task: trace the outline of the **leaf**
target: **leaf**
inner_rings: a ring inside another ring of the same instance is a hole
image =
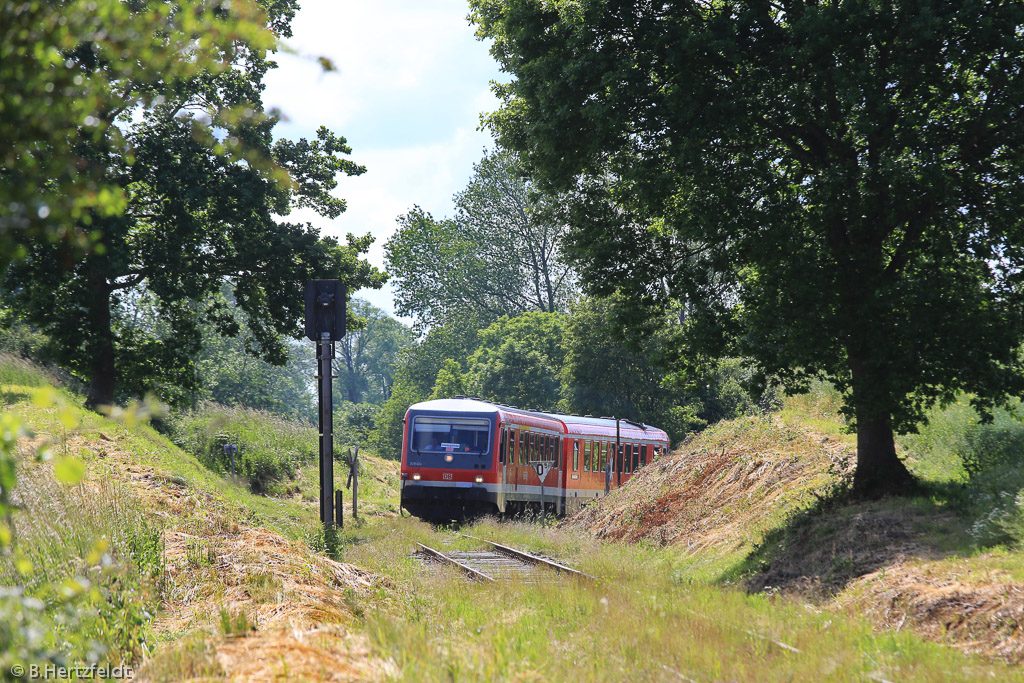
[[[83,463],[78,459],[72,456],[66,456],[56,459],[54,466],[54,472],[57,479],[63,483],[70,485],[76,484],[84,478],[85,474],[85,468]]]
[[[44,409],[52,407],[57,401],[57,392],[51,387],[44,387],[36,389],[32,392],[32,400],[33,406],[40,409]]]

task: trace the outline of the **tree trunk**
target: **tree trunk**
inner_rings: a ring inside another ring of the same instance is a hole
[[[92,286],[93,297],[90,307],[91,322],[88,346],[92,356],[90,381],[85,405],[92,409],[113,404],[116,380],[115,350],[111,322],[110,297],[110,288],[105,277],[97,275],[88,277]]]
[[[856,498],[875,499],[890,495],[904,495],[914,492],[917,487],[916,481],[904,464],[897,456],[890,412],[879,405],[884,400],[876,388],[881,384],[865,368],[869,366],[864,360],[851,354],[849,364],[851,370],[853,395],[857,426],[857,460],[852,493]]]
[[[889,495],[904,495],[916,491],[916,482],[902,461],[896,455],[893,430],[889,418],[860,417],[863,411],[858,410],[857,431],[857,464],[854,477],[853,492],[856,497],[874,499]]]

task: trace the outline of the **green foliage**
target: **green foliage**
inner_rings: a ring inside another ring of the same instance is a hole
[[[168,428],[173,441],[216,472],[227,475],[231,473],[231,457],[224,453],[224,445],[230,443],[237,445],[235,464],[237,474],[248,479],[251,490],[255,493],[268,493],[294,478],[299,464],[316,462],[318,443],[315,427],[302,423],[293,422],[265,412],[242,408],[234,408],[212,404],[204,404],[193,410],[184,411],[168,419]]]
[[[387,264],[396,284],[396,309],[400,314],[415,316],[419,327],[433,326],[460,321],[470,314],[487,323],[503,315],[512,316],[531,310],[549,312],[564,310],[575,286],[571,270],[561,257],[559,241],[566,228],[552,218],[548,203],[527,180],[513,154],[503,151],[484,154],[466,188],[455,196],[456,217],[438,221],[417,206],[398,218],[399,229],[385,245]]]
[[[452,398],[460,395],[465,396],[467,393],[465,376],[459,363],[452,359],[446,359],[438,374],[429,398],[434,399]]]
[[[370,447],[381,457],[396,460],[400,459],[404,426],[405,414],[410,405],[428,398],[429,393],[423,393],[415,386],[413,382],[402,377],[399,369],[399,375],[394,386],[391,397],[384,403],[377,415],[373,431],[370,436]]]
[[[487,120],[502,144],[520,153],[544,186],[567,192],[568,245],[588,289],[597,294],[623,293],[632,311],[622,318],[632,329],[671,310],[682,314],[680,361],[728,354],[752,358],[760,374],[778,377],[789,389],[803,390],[814,377],[827,377],[840,388],[848,412],[873,448],[861,449],[856,486],[864,494],[910,484],[892,449],[892,431],[912,429],[928,406],[965,392],[985,411],[1024,389],[1024,370],[1017,352],[1024,334],[1024,291],[1016,274],[1024,263],[1020,205],[1024,199],[1024,129],[1015,124],[1024,108],[1024,90],[1010,85],[1024,63],[1024,5],[926,0],[910,4],[790,2],[783,5],[743,0],[641,7],[617,2],[541,3],[518,0],[472,0],[472,17],[482,38],[493,39],[492,53],[514,80],[494,87],[505,105]]]
[[[127,78],[113,86],[120,105],[105,113],[105,135],[81,141],[82,177],[97,177],[126,200],[113,215],[88,214],[103,246],[75,262],[61,245],[39,240],[28,245],[24,260],[9,270],[4,291],[12,307],[51,338],[54,357],[79,376],[90,378],[89,405],[112,404],[121,380],[134,393],[140,387],[188,392],[197,388],[195,361],[204,322],[230,337],[239,333],[239,322],[216,296],[228,286],[235,305],[246,314],[247,347],[272,364],[282,364],[286,358],[282,335],[295,335],[302,315],[302,282],[321,277],[342,279],[350,290],[381,285],[385,277],[362,258],[373,238],[349,236],[345,245],[321,236],[313,226],[281,220],[293,210],[309,208],[332,219],[344,210],[344,201],[330,196],[340,173],[355,175],[366,170],[343,157],[351,152],[344,140],[322,127],[314,140],[272,140],[276,117],[264,113],[260,97],[266,72],[275,65],[268,57],[269,42],[248,41],[233,30],[218,68],[205,68],[203,61],[183,79],[175,79],[175,69],[140,83]],[[294,8],[290,3],[271,3],[264,20],[277,32],[285,32]],[[102,51],[80,69],[101,74],[123,59],[107,60]],[[150,320],[139,319],[137,308],[146,296],[159,315]],[[162,33],[145,39],[167,40]],[[158,30],[145,24],[135,29]]]
[[[231,63],[248,53],[258,53],[275,45],[275,35],[263,25],[263,14],[254,3],[240,0],[230,5],[179,0],[156,3],[126,3],[119,0],[74,0],[60,3],[36,2],[6,3],[0,11],[0,42],[4,47],[0,78],[4,91],[0,122],[0,273],[11,260],[24,257],[27,243],[34,240],[61,242],[77,252],[90,247],[99,236],[95,222],[122,213],[131,197],[123,184],[101,173],[104,159],[134,153],[128,139],[120,134],[118,118],[125,113],[152,106],[159,95],[182,87],[203,72],[215,76],[231,73]],[[90,146],[100,154],[82,153]]]
[[[335,406],[335,444],[366,446],[369,442],[370,436],[382,406],[370,403],[352,403],[347,401]]]
[[[63,666],[92,661],[127,664],[137,662],[154,641],[148,627],[158,605],[159,580],[163,566],[163,547],[160,531],[151,525],[128,492],[109,484],[101,484],[98,491],[59,483],[43,464],[21,468],[18,486],[19,509],[11,518],[17,531],[12,550],[0,553],[0,582],[9,588],[0,599],[0,665],[8,672],[12,664],[49,663]]]
[[[433,329],[422,342],[407,349],[398,371],[395,393],[380,411],[370,443],[383,457],[399,457],[404,413],[413,402],[464,395],[521,407],[580,414],[611,415],[638,420],[666,429],[674,441],[715,421],[767,411],[774,405],[775,393],[750,394],[750,371],[739,358],[710,363],[699,376],[666,375],[662,359],[668,354],[667,334],[661,331],[644,340],[639,351],[631,351],[616,335],[611,301],[579,298],[568,315],[531,311],[512,318],[505,316],[472,335],[453,336],[452,326]],[[474,339],[475,348],[467,353],[464,343]]]
[[[946,407],[930,409],[927,414],[927,423],[921,426],[917,433],[903,436],[899,439],[915,472],[927,481],[956,491],[955,500],[972,518],[971,534],[978,543],[985,546],[1006,543],[1019,546],[1024,544],[1024,423],[1020,418],[1020,404],[1016,401],[1012,410],[995,410],[991,422],[986,422],[970,404],[968,396],[959,398]]]
[[[349,331],[343,339],[335,344],[337,358],[335,362],[338,378],[334,385],[336,401],[383,403],[390,396],[394,382],[395,369],[401,350],[413,341],[413,333],[408,327],[385,312],[360,299],[353,299],[349,304],[350,316]]]
[[[563,340],[565,324],[564,316],[557,313],[545,313],[533,311],[511,318],[504,316],[479,332],[479,346],[469,358],[465,379],[465,384],[469,394],[488,400],[546,411],[556,411],[560,396],[560,371],[565,359]]]
[[[390,397],[381,408],[375,423],[375,427],[370,437],[370,446],[381,457],[395,459],[400,457],[403,424],[405,413],[410,405],[428,398],[434,390],[439,374],[449,361],[455,361],[460,367],[477,347],[478,322],[473,316],[467,316],[463,319],[430,329],[423,339],[402,349],[395,372],[394,386]]]

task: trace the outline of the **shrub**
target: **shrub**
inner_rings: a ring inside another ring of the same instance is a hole
[[[256,493],[268,493],[275,483],[295,478],[297,465],[316,461],[318,450],[317,432],[313,427],[304,423],[291,421],[267,412],[206,403],[193,410],[181,412],[168,419],[165,425],[173,441],[213,470],[225,475],[232,474],[231,457],[224,452],[225,443],[237,446],[235,458],[235,472],[248,479],[251,490]]]

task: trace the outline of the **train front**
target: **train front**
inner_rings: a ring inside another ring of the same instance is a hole
[[[496,511],[499,480],[496,455],[499,414],[494,404],[468,399],[443,399],[417,403],[410,407],[405,417],[401,466],[401,505],[414,516],[439,521],[464,518],[478,514]]]

